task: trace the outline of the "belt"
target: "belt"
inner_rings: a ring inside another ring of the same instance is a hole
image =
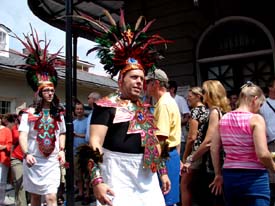
[[[176,149],[176,145],[175,147],[169,147],[168,151],[170,152]]]
[[[272,139],[269,143],[268,141],[268,145],[275,143],[275,139],[273,141]]]

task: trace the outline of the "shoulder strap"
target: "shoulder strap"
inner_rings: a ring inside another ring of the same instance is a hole
[[[273,111],[275,114],[275,110],[268,101],[266,101],[268,105]]]
[[[220,120],[222,115],[223,115],[219,108],[217,107],[213,107],[213,109],[215,109],[218,113],[219,120]]]

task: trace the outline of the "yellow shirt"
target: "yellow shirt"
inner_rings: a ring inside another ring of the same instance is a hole
[[[160,135],[168,137],[167,142],[169,143],[169,147],[174,147],[180,144],[181,140],[181,119],[179,110],[176,101],[171,97],[170,93],[166,92],[158,101],[155,105],[154,115],[155,119],[156,127],[159,129],[156,131],[156,135]]]

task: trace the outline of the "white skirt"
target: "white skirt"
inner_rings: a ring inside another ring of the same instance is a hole
[[[58,159],[57,161],[57,156],[53,156],[55,157],[46,158],[36,157],[37,163],[30,167],[27,166],[25,160],[23,162],[23,186],[25,190],[31,193],[42,195],[53,193],[57,194],[57,190],[60,184],[60,165]]]
[[[103,149],[104,154],[103,158],[103,162],[101,166],[103,178],[106,184],[114,191],[115,195],[112,201],[114,206],[165,206],[165,202],[163,194],[160,187],[158,178],[157,173],[152,173],[150,169],[143,168],[143,154],[134,154],[115,152],[105,149]],[[101,205],[98,201],[96,205]]]

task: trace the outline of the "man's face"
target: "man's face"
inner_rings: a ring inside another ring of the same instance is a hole
[[[137,100],[140,96],[142,92],[143,88],[144,76],[144,72],[141,70],[131,70],[127,72],[124,77],[119,84],[121,93],[123,98],[133,100],[133,101]]]
[[[48,86],[50,87],[45,87],[41,89],[42,98],[48,103],[52,102],[52,101],[54,97],[55,91],[54,87],[52,87]]]
[[[75,107],[75,113],[76,117],[80,117],[84,116],[84,109],[82,104],[76,104]]]
[[[3,124],[1,125],[7,126],[8,125],[8,121],[6,117],[3,117],[1,123]]]
[[[154,97],[158,87],[158,80],[150,79],[146,81],[146,90],[148,95]]]
[[[176,96],[175,95],[175,88],[171,87],[169,87],[169,92],[172,97]]]

